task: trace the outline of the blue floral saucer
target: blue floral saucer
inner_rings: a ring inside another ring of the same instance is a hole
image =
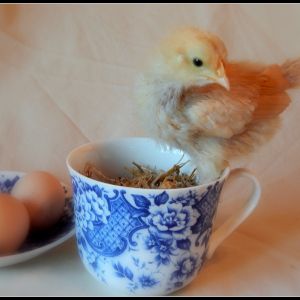
[[[39,255],[61,244],[75,234],[75,226],[73,212],[73,201],[71,191],[66,185],[62,184],[65,192],[65,205],[64,212],[60,220],[52,227],[46,231],[39,233],[30,233],[21,247],[15,254],[7,256],[0,256],[0,267],[8,266],[14,264],[26,261]],[[0,193],[9,193],[15,184],[26,173],[11,171],[0,171]]]

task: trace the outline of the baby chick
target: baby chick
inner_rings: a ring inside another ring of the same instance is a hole
[[[228,161],[238,156],[248,154],[259,145],[272,137],[279,125],[279,115],[288,106],[290,99],[285,90],[300,86],[300,59],[288,61],[280,65],[274,65],[266,66],[262,64],[250,62],[231,62],[227,60],[227,51],[222,41],[214,35],[195,28],[185,28],[179,30],[163,41],[147,70],[139,78],[136,87],[136,97],[140,104],[139,108],[145,127],[149,129],[153,136],[165,143],[188,152],[197,165],[201,181],[206,182],[218,177]]]

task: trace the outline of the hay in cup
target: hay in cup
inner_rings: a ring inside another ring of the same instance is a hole
[[[182,163],[178,162],[178,163],[172,166],[169,170],[165,171],[155,169],[144,166],[139,164],[135,162],[132,162],[132,167],[127,167],[125,168],[129,176],[120,176],[116,178],[110,178],[103,174],[97,167],[90,163],[87,163],[83,171],[83,175],[96,180],[120,186],[150,189],[172,189],[189,187],[197,185],[196,178],[196,168],[189,174],[183,173],[181,170],[182,167],[186,165],[189,161]]]

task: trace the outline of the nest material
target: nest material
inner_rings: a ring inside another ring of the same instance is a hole
[[[110,178],[105,175],[91,163],[87,163],[83,171],[83,175],[96,180],[120,186],[140,188],[155,189],[173,189],[180,188],[189,187],[197,185],[196,178],[196,169],[192,170],[191,174],[186,174],[181,172],[181,168],[189,162],[174,164],[170,169],[165,172],[161,170],[152,169],[148,167],[140,165],[134,162],[132,163],[134,167],[125,168],[130,176],[125,177],[121,176],[116,178]]]

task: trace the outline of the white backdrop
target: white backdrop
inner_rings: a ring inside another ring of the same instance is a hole
[[[134,103],[132,99],[133,83],[148,53],[164,35],[179,26],[186,25],[200,26],[221,36],[227,47],[231,59],[253,59],[268,63],[281,62],[287,58],[300,56],[300,5],[230,5],[226,4],[196,5],[121,5],[114,5],[0,5],[0,154],[0,168],[26,171],[44,169],[52,172],[64,180],[68,180],[65,157],[72,148],[86,142],[124,136],[144,135],[143,129],[139,127],[134,111]],[[240,164],[249,168],[258,176],[263,188],[261,203],[253,215],[224,243],[196,281],[180,294],[299,294],[300,266],[300,157],[300,91],[290,91],[293,102],[283,114],[283,126],[272,141]],[[7,282],[22,271],[16,267],[9,272],[0,271],[0,291],[10,292]],[[240,193],[243,186],[233,185],[227,192],[227,209],[232,211],[234,198],[244,198]]]

